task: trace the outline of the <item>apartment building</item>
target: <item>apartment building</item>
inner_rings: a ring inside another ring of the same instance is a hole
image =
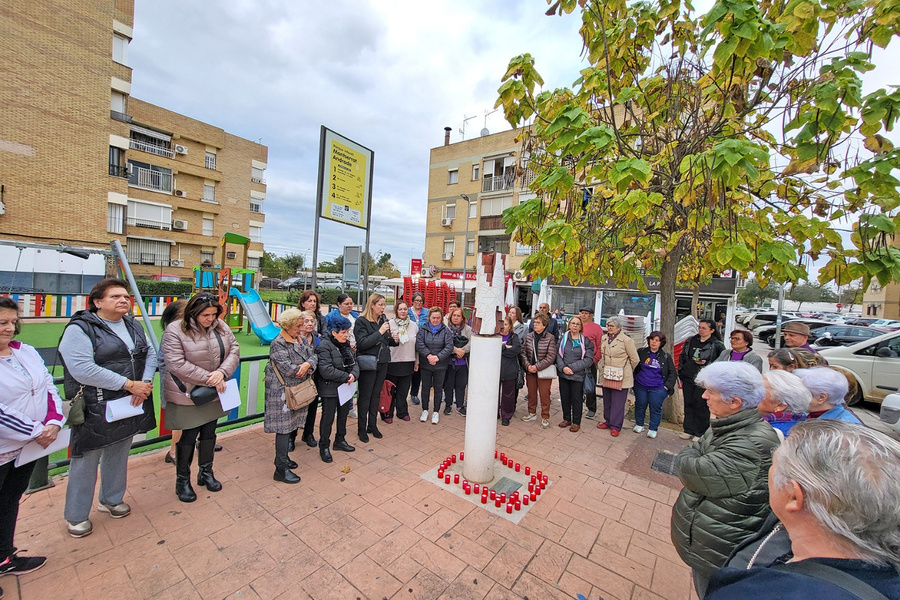
[[[5,85],[0,87],[0,104],[4,109],[0,131],[0,239],[103,248],[119,238],[138,277],[167,272],[190,278],[193,265],[219,260],[215,251],[223,234],[229,230],[251,237],[251,265],[263,254],[266,147],[227,133],[222,129],[131,97],[132,70],[128,60],[128,46],[133,36],[134,0],[14,0],[0,3],[0,28],[7,43],[0,44],[0,64],[4,64]]]

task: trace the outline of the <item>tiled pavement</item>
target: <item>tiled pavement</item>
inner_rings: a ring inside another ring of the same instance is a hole
[[[336,453],[332,465],[320,462],[317,451],[302,445],[292,454],[303,482],[292,486],[272,481],[273,439],[260,425],[219,436],[225,450],[216,455],[215,471],[225,488],[216,494],[197,487],[198,501],[183,505],[174,496],[174,471],[159,452],[130,459],[127,501],[134,509],[128,518],[116,520],[94,511],[94,534],[79,541],[68,536],[62,519],[66,480],[58,478],[56,487],[23,498],[15,543],[29,554],[49,556],[47,566],[29,576],[0,578],[6,599],[44,600],[91,599],[354,599],[572,599],[580,593],[591,599],[682,600],[693,598],[689,570],[679,559],[668,537],[670,510],[680,487],[676,478],[648,470],[656,447],[676,451],[683,445],[672,430],[661,430],[656,441],[630,432],[628,422],[619,439],[595,428],[596,422],[585,420],[581,433],[558,428],[559,403],[554,400],[550,428],[542,431],[539,421],[498,428],[498,448],[548,474],[553,482],[517,526],[419,478],[446,456],[463,448],[464,417],[442,415],[440,424],[398,421],[379,425],[385,437],[362,445],[351,432],[347,439],[358,447],[354,454]]]

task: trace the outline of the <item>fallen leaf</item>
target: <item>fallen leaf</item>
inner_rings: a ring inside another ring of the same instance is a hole
[[[351,469],[349,465],[345,465],[341,470],[341,472],[345,474],[350,472]]]

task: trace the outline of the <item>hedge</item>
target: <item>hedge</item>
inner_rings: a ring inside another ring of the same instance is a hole
[[[142,296],[179,296],[188,297],[192,293],[193,287],[192,282],[176,282],[149,280],[140,280],[136,280],[138,289]]]

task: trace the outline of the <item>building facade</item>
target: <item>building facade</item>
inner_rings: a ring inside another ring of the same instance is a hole
[[[38,3],[14,0],[0,4],[0,29],[6,42],[0,46],[0,59],[7,81],[0,89],[0,106],[5,107],[0,129],[0,239],[107,249],[111,240],[121,240],[137,277],[168,273],[190,278],[193,266],[214,258],[214,251],[226,230],[251,237],[251,258],[258,262],[263,250],[266,147],[235,136],[216,127],[132,98],[128,46],[133,35],[134,0],[50,0]]]
[[[866,317],[874,317],[886,319],[900,319],[900,283],[890,283],[883,287],[877,280],[873,280],[864,294],[862,305],[862,314]]]

